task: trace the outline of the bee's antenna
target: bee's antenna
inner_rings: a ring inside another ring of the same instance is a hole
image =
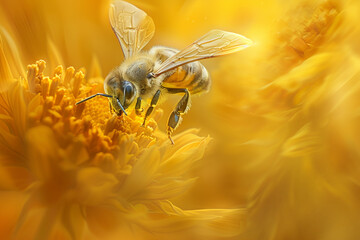
[[[97,93],[80,101],[75,103],[75,105],[77,105],[89,100],[97,96],[101,96],[111,98],[115,98],[114,96],[102,93]],[[121,109],[125,114],[127,117],[127,114],[125,110],[119,100],[119,99],[116,98],[117,101]]]
[[[101,96],[111,98],[115,97],[114,96],[102,93],[99,93],[95,94],[78,102],[74,104],[76,105],[80,104],[97,96]]]

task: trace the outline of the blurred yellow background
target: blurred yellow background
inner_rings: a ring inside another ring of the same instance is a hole
[[[209,60],[203,62],[211,74],[213,82],[212,90],[207,94],[193,97],[191,109],[175,134],[190,128],[200,128],[199,136],[210,136],[212,140],[204,156],[192,175],[199,177],[191,190],[173,202],[184,209],[203,208],[242,208],[246,210],[246,224],[244,232],[233,239],[262,240],[269,239],[321,239],[332,240],[360,238],[360,139],[360,59],[358,14],[360,10],[360,2],[355,0],[314,1],[298,0],[294,1],[272,0],[255,1],[247,0],[139,0],[130,2],[146,12],[153,18],[156,28],[155,36],[145,49],[155,45],[162,45],[181,49],[211,29],[219,29],[239,33],[253,40],[255,45],[239,53]],[[0,26],[16,41],[24,66],[40,59],[45,59],[52,70],[59,64],[87,69],[87,78],[106,75],[111,69],[120,64],[123,58],[121,49],[108,21],[108,1],[85,0],[15,0],[11,1],[1,0],[0,5]],[[160,129],[165,130],[167,118],[178,98],[172,97],[161,105],[165,113],[159,123]]]

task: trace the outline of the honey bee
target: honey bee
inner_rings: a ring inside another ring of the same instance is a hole
[[[105,93],[98,93],[76,103],[80,104],[96,96],[103,96],[109,98],[111,111],[119,115],[123,113],[127,116],[126,109],[134,106],[136,114],[141,115],[143,111],[142,106],[143,102],[151,102],[145,114],[143,126],[158,102],[161,95],[166,94],[179,94],[183,95],[168,119],[167,134],[172,144],[174,144],[171,135],[179,124],[184,114],[190,109],[190,95],[207,92],[211,84],[209,73],[199,60],[225,55],[239,51],[253,45],[251,40],[239,34],[218,30],[212,30],[181,51],[167,47],[157,46],[153,47],[148,51],[141,51],[154,35],[155,28],[153,20],[143,11],[129,3],[119,0],[115,0],[110,4],[109,15],[111,26],[120,43],[125,58],[122,64],[110,72],[105,79],[104,84]]]

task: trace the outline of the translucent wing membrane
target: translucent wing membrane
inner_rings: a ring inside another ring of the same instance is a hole
[[[126,2],[122,1],[113,1],[110,6],[109,13],[110,22],[113,29],[121,45],[125,59],[131,56],[135,53],[139,52],[150,40],[154,36],[155,26],[152,19],[143,11],[132,5]]]
[[[173,56],[164,61],[159,68],[153,73],[157,76],[165,72],[173,69],[179,66],[198,60],[220,56],[236,52],[246,48],[250,46],[253,42],[249,39],[241,35],[234,33],[218,30],[212,30],[190,45],[184,49]]]

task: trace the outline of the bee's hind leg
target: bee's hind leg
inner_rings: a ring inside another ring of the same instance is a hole
[[[167,89],[169,93],[174,93],[172,94],[179,93],[184,93],[184,95],[178,103],[176,107],[169,117],[167,130],[168,136],[172,144],[174,144],[174,142],[171,137],[171,135],[176,128],[177,128],[180,123],[182,119],[182,115],[184,115],[188,110],[190,106],[190,94],[188,90],[186,89],[166,88]]]
[[[147,117],[151,114],[159,99],[161,91],[159,90],[157,90],[157,91],[154,95],[151,101],[150,107],[148,108],[144,118],[143,124],[141,125],[145,126],[146,121]]]

